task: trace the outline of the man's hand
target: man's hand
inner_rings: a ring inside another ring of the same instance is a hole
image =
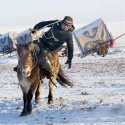
[[[71,60],[67,59],[68,60],[64,63],[69,65],[68,69],[69,68],[70,69],[71,68],[71,64],[72,64]]]
[[[36,29],[32,29],[32,34],[35,34],[37,30]]]

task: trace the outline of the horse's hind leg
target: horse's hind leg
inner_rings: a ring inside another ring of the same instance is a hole
[[[49,85],[49,91],[48,100],[48,104],[51,104],[53,101],[53,84],[50,80]]]
[[[53,67],[52,71],[53,71],[52,81],[50,79],[49,84],[49,91],[48,100],[48,104],[51,104],[53,101],[53,93],[54,87],[53,89],[54,84],[52,82],[55,82],[59,69],[59,65],[58,52],[56,52],[52,53],[52,54],[54,62],[53,63]]]
[[[49,80],[49,91],[48,100],[48,104],[51,104],[53,101],[53,93],[54,87],[53,89],[54,85],[55,84],[51,83],[55,81],[56,77],[54,76],[53,75],[52,80],[53,81]]]
[[[36,90],[35,97],[35,102],[38,103],[40,99],[40,94],[43,82],[42,80],[41,80],[38,85]]]

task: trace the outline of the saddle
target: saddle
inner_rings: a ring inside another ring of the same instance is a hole
[[[29,47],[29,48],[31,51],[35,51],[36,53],[37,59],[36,60],[40,69],[40,73],[41,77],[47,77],[47,79],[50,79],[53,75],[52,76],[53,68],[53,58],[49,51],[47,51],[45,47],[40,43],[34,41],[34,44],[31,44]]]

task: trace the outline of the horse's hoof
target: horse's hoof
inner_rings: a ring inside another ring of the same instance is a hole
[[[39,100],[35,100],[35,104],[36,102],[37,104],[41,102],[40,98]]]
[[[40,98],[35,98],[35,102],[38,103],[42,102],[41,101]]]
[[[53,102],[53,100],[48,100],[48,104],[52,104]]]
[[[28,116],[27,115],[32,113],[32,111],[28,111],[30,112],[22,112],[20,115],[20,117],[24,116]]]
[[[27,115],[32,113],[32,111],[29,111],[28,110]]]
[[[28,115],[26,112],[22,112],[20,115],[20,117]]]
[[[26,112],[27,114],[31,114],[32,112],[32,106],[30,107],[28,107]]]
[[[20,115],[20,117],[25,116],[32,113],[32,110],[30,108],[28,112],[28,110],[26,111],[23,110]]]

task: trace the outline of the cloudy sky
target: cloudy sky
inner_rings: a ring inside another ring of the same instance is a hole
[[[0,28],[17,26],[25,26],[32,27],[37,23],[40,21],[51,20],[57,19],[62,20],[65,15],[69,15],[73,17],[75,25],[76,24],[80,24],[85,23],[87,24],[99,18],[101,18],[106,22],[125,22],[125,0],[0,0]]]

